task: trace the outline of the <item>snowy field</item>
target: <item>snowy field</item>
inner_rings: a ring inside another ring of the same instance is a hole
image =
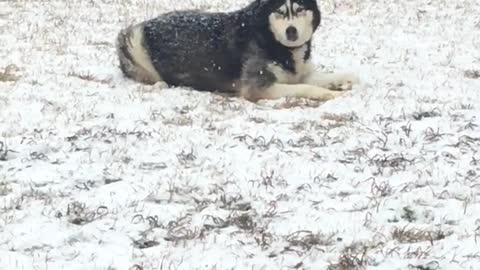
[[[255,104],[240,99],[180,89],[160,90],[124,79],[117,66],[114,41],[120,28],[173,9],[232,10],[246,4],[249,0],[100,0],[0,1],[0,270],[184,270],[375,269],[382,270],[405,269],[431,270],[480,269],[480,6],[477,0],[350,0],[322,0],[323,21],[314,41],[315,65],[327,71],[354,71],[361,77],[363,83],[340,98],[323,103],[298,99],[283,99]]]

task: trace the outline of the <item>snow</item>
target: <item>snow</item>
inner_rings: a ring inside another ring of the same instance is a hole
[[[442,1],[396,1],[392,0],[322,1],[322,26],[315,35],[314,50],[315,63],[324,70],[357,72],[363,83],[340,98],[323,103],[290,99],[252,103],[243,100],[183,89],[160,90],[124,79],[117,66],[114,41],[120,28],[174,9],[232,10],[248,3],[244,1],[152,1],[74,0],[70,1],[0,1],[0,78],[0,121],[0,269],[130,269],[277,269],[478,269],[480,259],[478,239],[480,235],[480,79],[471,75],[480,69],[480,6],[476,0]],[[1,76],[8,65],[12,76]]]

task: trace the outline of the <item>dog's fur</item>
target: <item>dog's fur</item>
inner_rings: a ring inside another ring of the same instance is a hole
[[[184,86],[203,91],[219,91],[237,94],[249,100],[270,99],[291,96],[321,99],[331,99],[341,94],[341,90],[351,89],[352,85],[359,81],[354,74],[326,74],[315,71],[311,63],[311,40],[314,32],[320,24],[321,16],[316,0],[257,0],[240,10],[228,13],[212,13],[196,11],[177,11],[164,14],[158,17],[127,28],[121,31],[117,39],[117,49],[121,69],[126,76],[140,82],[165,86]]]

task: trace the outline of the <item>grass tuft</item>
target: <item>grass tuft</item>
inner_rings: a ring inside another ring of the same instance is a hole
[[[412,228],[407,230],[407,226],[400,228],[396,227],[392,233],[392,239],[397,240],[398,242],[403,244],[408,243],[416,243],[428,241],[433,245],[433,242],[445,239],[448,236],[452,234],[452,232],[445,232],[441,230],[434,230],[436,231],[428,230],[424,230]]]
[[[0,82],[11,82],[16,81],[21,77],[15,74],[19,69],[16,65],[12,64],[11,64],[4,68],[3,67],[3,72],[1,68],[0,69]]]

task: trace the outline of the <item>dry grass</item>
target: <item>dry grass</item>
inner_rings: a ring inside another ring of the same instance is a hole
[[[320,100],[307,99],[303,98],[291,97],[286,97],[284,102],[279,103],[274,106],[275,109],[281,109],[302,108],[316,108],[320,106],[320,105],[324,103],[324,101]]]
[[[423,111],[415,112],[412,116],[415,120],[419,121],[425,118],[429,118],[442,116],[441,115],[441,111],[438,109],[432,109],[434,110],[427,111]]]
[[[358,120],[358,116],[354,113],[344,114],[336,114],[326,113],[321,116],[322,120],[327,120],[332,122],[334,123],[329,124],[329,128],[334,128],[344,126],[357,120]]]
[[[376,166],[377,170],[373,175],[384,175],[387,169],[393,172],[398,173],[406,170],[408,166],[413,165],[415,161],[415,158],[411,159],[406,158],[403,154],[393,154],[389,155],[376,155],[369,159],[369,166]]]
[[[64,214],[61,212],[57,212],[56,217],[59,218],[65,215],[69,222],[76,225],[85,225],[108,215],[109,211],[106,206],[100,206],[93,210],[89,210],[84,203],[77,202],[73,202],[68,205],[67,209]]]
[[[2,141],[0,141],[0,161],[5,161],[7,160],[7,156],[9,151],[8,147],[6,143]]]
[[[429,241],[433,246],[433,242],[445,239],[445,238],[450,235],[454,233],[450,232],[446,232],[439,229],[437,230],[424,230],[412,228],[408,229],[406,225],[405,227],[400,228],[396,227],[393,231],[391,236],[393,240],[397,240],[398,242],[403,244],[408,243],[415,243]]]
[[[329,246],[335,244],[334,238],[334,234],[325,235],[320,233],[314,233],[311,231],[298,231],[288,235],[286,239],[290,246],[299,247],[307,251],[311,249],[316,246]]]
[[[6,182],[0,182],[0,197],[5,196],[9,194],[13,191],[10,184]]]
[[[464,75],[466,78],[473,79],[480,79],[480,71],[478,70],[466,70],[464,73]]]
[[[15,64],[10,64],[2,70],[2,68],[0,68],[0,82],[12,82],[16,81],[21,77],[15,74],[15,72],[16,74],[19,70],[18,66],[14,65]]]
[[[361,243],[353,244],[346,247],[340,255],[338,260],[336,263],[332,263],[328,266],[327,270],[354,270],[367,269],[367,267],[371,262],[371,260],[367,253],[372,248],[367,245]]]
[[[402,208],[402,213],[401,218],[407,220],[409,222],[414,222],[418,219],[417,218],[415,211],[411,209],[411,207],[406,206]]]
[[[79,78],[79,79],[92,82],[104,84],[111,84],[113,80],[109,79],[100,79],[94,76],[93,74],[89,73],[79,73],[72,71],[68,73],[68,76],[73,77]]]

